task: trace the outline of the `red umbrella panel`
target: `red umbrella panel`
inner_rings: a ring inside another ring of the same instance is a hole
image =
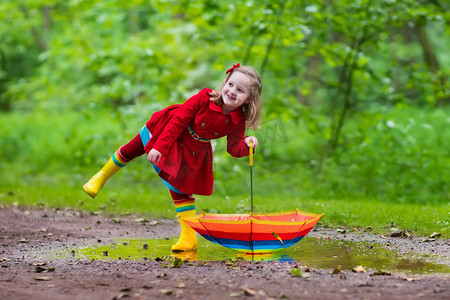
[[[321,218],[323,214],[317,214],[304,212],[297,210],[293,211],[270,213],[254,213],[252,217],[251,214],[224,214],[202,213],[190,218],[181,218],[198,233],[208,240],[229,248],[240,251],[250,253],[267,253],[286,248],[295,244],[305,237]]]

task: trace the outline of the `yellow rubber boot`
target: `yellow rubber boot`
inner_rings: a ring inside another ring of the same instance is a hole
[[[122,157],[118,149],[98,173],[93,176],[83,187],[87,194],[89,194],[92,198],[96,197],[100,190],[110,177],[112,176],[124,166],[125,166],[128,161]]]
[[[191,217],[195,216],[195,210],[187,210],[189,211],[181,212],[177,213],[181,227],[181,233],[179,238],[176,244],[172,245],[171,251],[178,252],[194,250],[197,248],[197,240],[195,230],[194,230],[182,220],[181,221],[180,217]]]

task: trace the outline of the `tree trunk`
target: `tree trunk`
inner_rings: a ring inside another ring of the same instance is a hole
[[[421,45],[423,54],[424,60],[429,70],[435,73],[440,69],[439,63],[437,59],[436,55],[430,42],[424,25],[420,24],[416,24],[415,29],[416,27],[416,33],[419,39],[420,45]]]
[[[443,92],[444,96],[440,96],[441,94],[441,90],[445,90],[446,80],[443,74],[440,74],[440,65],[434,50],[429,40],[425,25],[426,21],[420,18],[416,23],[415,30],[421,46],[424,59],[426,65],[430,72],[436,75],[434,86],[434,93],[436,96],[436,105],[440,106],[446,104],[450,104],[450,97]]]

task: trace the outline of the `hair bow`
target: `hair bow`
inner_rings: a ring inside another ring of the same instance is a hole
[[[232,70],[238,67],[240,67],[240,63],[236,63],[238,64],[233,64],[233,67],[228,69],[226,72],[226,74],[230,73]]]

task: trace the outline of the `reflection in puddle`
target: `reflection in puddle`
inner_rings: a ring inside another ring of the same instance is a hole
[[[359,265],[363,266],[368,270],[379,270],[417,274],[430,273],[450,273],[450,266],[430,263],[420,259],[406,257],[397,255],[395,251],[385,249],[382,245],[362,242],[349,242],[326,240],[317,241],[313,238],[305,238],[297,244],[284,250],[268,254],[246,254],[229,249],[207,241],[203,237],[198,237],[198,250],[179,253],[170,253],[171,245],[175,243],[177,239],[116,239],[107,244],[97,246],[75,249],[75,256],[79,258],[112,260],[123,259],[143,260],[166,256],[173,256],[194,261],[215,261],[243,259],[250,261],[297,261],[309,267],[321,269],[332,269],[339,265],[343,269],[350,270]]]

